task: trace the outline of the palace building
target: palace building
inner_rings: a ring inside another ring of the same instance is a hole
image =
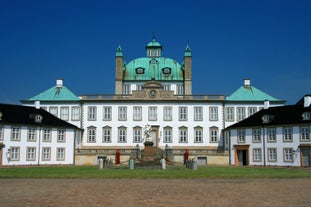
[[[125,62],[121,46],[118,47],[115,56],[115,93],[111,95],[99,94],[75,95],[63,84],[63,80],[57,79],[56,85],[31,98],[22,101],[23,105],[33,106],[36,101],[40,101],[40,107],[58,117],[84,130],[81,139],[76,141],[75,152],[76,164],[96,164],[99,157],[114,158],[117,151],[121,154],[121,162],[132,156],[138,156],[145,146],[144,127],[150,126],[152,139],[156,148],[164,153],[174,162],[182,162],[184,158],[184,153],[189,151],[189,156],[197,157],[200,164],[229,164],[229,140],[224,136],[223,129],[244,119],[262,109],[268,104],[272,106],[282,106],[285,102],[269,95],[251,85],[250,79],[245,79],[244,84],[230,95],[194,95],[192,89],[192,66],[192,56],[189,44],[185,47],[183,63],[162,55],[162,45],[154,38],[145,46],[146,56]]]

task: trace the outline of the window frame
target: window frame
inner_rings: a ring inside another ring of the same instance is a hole
[[[118,143],[127,143],[127,128],[122,126],[123,127],[118,127]]]
[[[35,161],[36,159],[36,147],[27,147],[26,150],[26,161]],[[33,150],[31,153],[30,150]]]
[[[194,114],[194,121],[203,121],[203,107],[201,106],[196,106],[193,108]]]
[[[30,142],[36,142],[37,138],[37,129],[33,127],[28,127],[27,132],[27,141]]]
[[[263,142],[260,140],[262,140],[261,135],[261,129],[259,128],[255,128],[253,129],[252,130],[252,139],[253,143],[259,143]]]
[[[268,155],[268,162],[277,162],[277,148],[269,148],[267,149]],[[273,155],[274,157],[275,155],[275,159],[271,159]],[[272,150],[274,151],[276,152],[272,152]]]
[[[69,121],[69,107],[67,106],[63,106],[61,107],[60,108],[60,119],[67,121]]]
[[[81,115],[80,109],[81,111],[80,107],[76,106],[73,106],[71,109],[71,120],[74,121],[80,121],[80,113]]]
[[[172,113],[173,111],[173,107],[171,106],[164,106],[163,109],[163,120],[166,121],[172,121],[173,119]]]
[[[293,128],[291,127],[284,127],[283,130],[283,142],[293,142]]]
[[[179,143],[188,143],[188,128],[183,126],[184,127],[179,127],[179,133],[178,131],[179,137]]]
[[[118,109],[118,121],[127,121],[127,107],[125,106],[119,106]]]
[[[133,121],[141,121],[142,119],[142,107],[140,106],[133,106]]]
[[[262,162],[262,149],[260,148],[253,148],[253,162]]]
[[[172,131],[172,127],[167,126],[163,128],[163,142],[166,143],[172,143],[172,133],[173,135]]]
[[[87,129],[87,143],[96,143],[96,134],[97,128],[93,126],[89,127]]]
[[[88,106],[88,113],[87,117],[88,121],[96,121],[97,119],[97,107],[95,106]]]
[[[186,106],[179,106],[178,110],[179,114],[178,112],[179,121],[187,121],[188,119],[188,107]]]
[[[210,106],[209,109],[209,120],[212,121],[218,121],[218,107],[212,106]]]
[[[66,141],[66,129],[57,129],[57,142],[60,143],[65,143]]]

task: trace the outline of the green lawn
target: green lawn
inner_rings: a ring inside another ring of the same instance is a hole
[[[44,167],[40,167],[10,168],[4,168],[0,169],[0,179],[21,178],[87,178],[130,178],[128,179],[137,178],[145,179],[150,178],[194,178],[192,179],[201,178],[311,178],[311,169],[307,168],[292,168],[248,167],[235,167],[231,166],[227,167],[203,166],[199,166],[197,170],[188,169],[183,166],[170,166],[167,170],[153,169],[137,169],[131,170],[126,166],[118,166],[108,169],[99,170],[97,166],[76,166]]]

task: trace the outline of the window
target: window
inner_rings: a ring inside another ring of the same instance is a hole
[[[218,121],[218,108],[216,107],[210,107],[209,110],[209,117],[210,121]]]
[[[172,121],[172,107],[170,106],[164,106],[163,110],[164,116],[163,114],[164,121]]]
[[[106,121],[110,121],[111,119],[111,107],[107,106],[109,107],[103,107],[103,120]]]
[[[283,129],[283,141],[286,142],[291,142],[292,140],[292,128],[287,127]]]
[[[187,127],[180,127],[179,130],[179,142],[182,143],[187,143],[188,142],[187,135]]]
[[[237,133],[237,142],[240,143],[244,143],[245,141],[245,131],[243,130],[238,130]]]
[[[127,119],[127,107],[122,107],[124,106],[118,108],[119,111],[118,112],[118,117],[119,121],[126,121]]]
[[[268,140],[266,141],[271,142],[276,142],[276,128],[267,128],[267,138]]]
[[[142,119],[142,107],[138,106],[134,106],[133,109],[133,120],[136,121],[141,121]]]
[[[182,121],[187,121],[187,107],[179,107],[179,120]]]
[[[268,161],[271,162],[276,162],[277,160],[277,149],[275,148],[268,148]]]
[[[51,148],[49,147],[43,147],[42,150],[42,160],[45,161],[49,161],[51,158]]]
[[[18,161],[20,156],[20,148],[18,147],[11,147],[10,150],[11,148],[10,159],[12,161]]]
[[[43,141],[46,142],[50,142],[51,140],[51,130],[49,129],[43,129]]]
[[[50,113],[57,117],[58,117],[58,107],[50,107],[49,110]]]
[[[253,161],[256,162],[261,162],[262,157],[261,154],[261,149],[259,148],[254,148],[253,151]]]
[[[131,86],[130,84],[124,84],[123,87],[123,94],[130,94],[130,90]]]
[[[65,142],[65,130],[63,129],[58,129],[57,140],[57,142]]]
[[[68,121],[69,119],[69,107],[60,107],[60,118],[63,120]]]
[[[283,159],[284,157],[284,162],[291,162],[295,161],[293,159],[293,154],[294,156],[293,152],[293,148],[285,148],[283,149],[284,153],[283,156],[284,154]]]
[[[305,112],[302,114],[303,120],[310,120],[311,118],[311,112]]]
[[[29,161],[34,161],[36,158],[36,148],[34,147],[27,147],[26,156],[26,160]]]
[[[226,107],[225,110],[225,120],[228,121],[234,121],[234,107]]]
[[[177,95],[183,95],[184,93],[183,85],[181,84],[179,84],[175,87],[177,87]]]
[[[96,127],[88,127],[87,138],[87,142],[90,143],[95,143],[96,141]]]
[[[20,139],[20,128],[14,127],[13,127],[11,131],[11,141],[19,141]]]
[[[107,126],[106,126],[104,127],[103,128],[103,138],[102,142],[105,143],[110,143],[111,141],[111,127]]]
[[[245,119],[245,108],[243,107],[237,107],[237,121],[241,121],[241,120]]]
[[[126,141],[126,133],[127,135],[126,128],[124,127],[119,127],[118,130],[118,142],[123,143],[127,142]]]
[[[134,127],[133,131],[134,133],[133,138],[134,136],[133,142],[136,143],[140,143],[142,140],[142,128],[140,127]]]
[[[65,148],[57,148],[57,155],[56,160],[59,161],[64,161],[65,159]]]
[[[310,141],[310,132],[309,127],[304,127],[306,126],[300,128],[300,140],[303,142]]]
[[[136,90],[138,91],[142,91],[143,89],[143,84],[136,84]]]
[[[144,74],[144,70],[146,69],[139,67],[141,68],[136,68],[135,71],[136,69],[136,74]]]
[[[167,68],[163,68],[162,70],[163,74],[170,74],[171,72],[171,68],[165,67]]]
[[[166,91],[170,91],[171,89],[171,85],[169,84],[163,84],[163,90]]]
[[[194,130],[194,142],[197,143],[202,143],[203,141],[203,128],[201,127],[195,127]]]
[[[219,142],[218,141],[218,128],[216,127],[210,127],[209,132],[210,130],[210,142],[213,143]]]
[[[201,107],[194,107],[194,120],[197,121],[202,121],[203,119],[203,108]]]
[[[95,121],[96,119],[96,109],[98,109],[94,106],[89,106],[88,109],[88,120],[91,121]]]
[[[36,141],[36,129],[34,128],[28,128],[28,133],[27,140],[30,141]]]
[[[72,107],[72,121],[79,121],[80,119],[80,107]]]
[[[260,143],[261,141],[261,129],[253,129],[252,134],[253,142],[256,143]]]
[[[0,126],[0,140],[3,141],[3,128],[4,127]]]
[[[156,121],[157,119],[157,107],[148,107],[148,120],[151,121]]]
[[[256,113],[257,112],[257,108],[255,107],[249,107],[248,110],[248,116],[250,116]]]
[[[171,143],[172,141],[172,128],[170,127],[164,127],[163,132],[164,130],[164,135],[163,140],[164,138],[163,142],[167,143]]]

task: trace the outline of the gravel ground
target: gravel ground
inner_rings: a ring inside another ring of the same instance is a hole
[[[1,192],[0,190],[0,207],[23,207],[27,206],[52,207],[60,206],[64,207],[107,206],[146,207],[144,206],[159,207],[169,206],[180,207],[188,206],[197,207],[204,207],[249,206],[255,207],[260,206],[279,207],[284,206],[307,207],[311,206],[311,179],[0,179]]]

